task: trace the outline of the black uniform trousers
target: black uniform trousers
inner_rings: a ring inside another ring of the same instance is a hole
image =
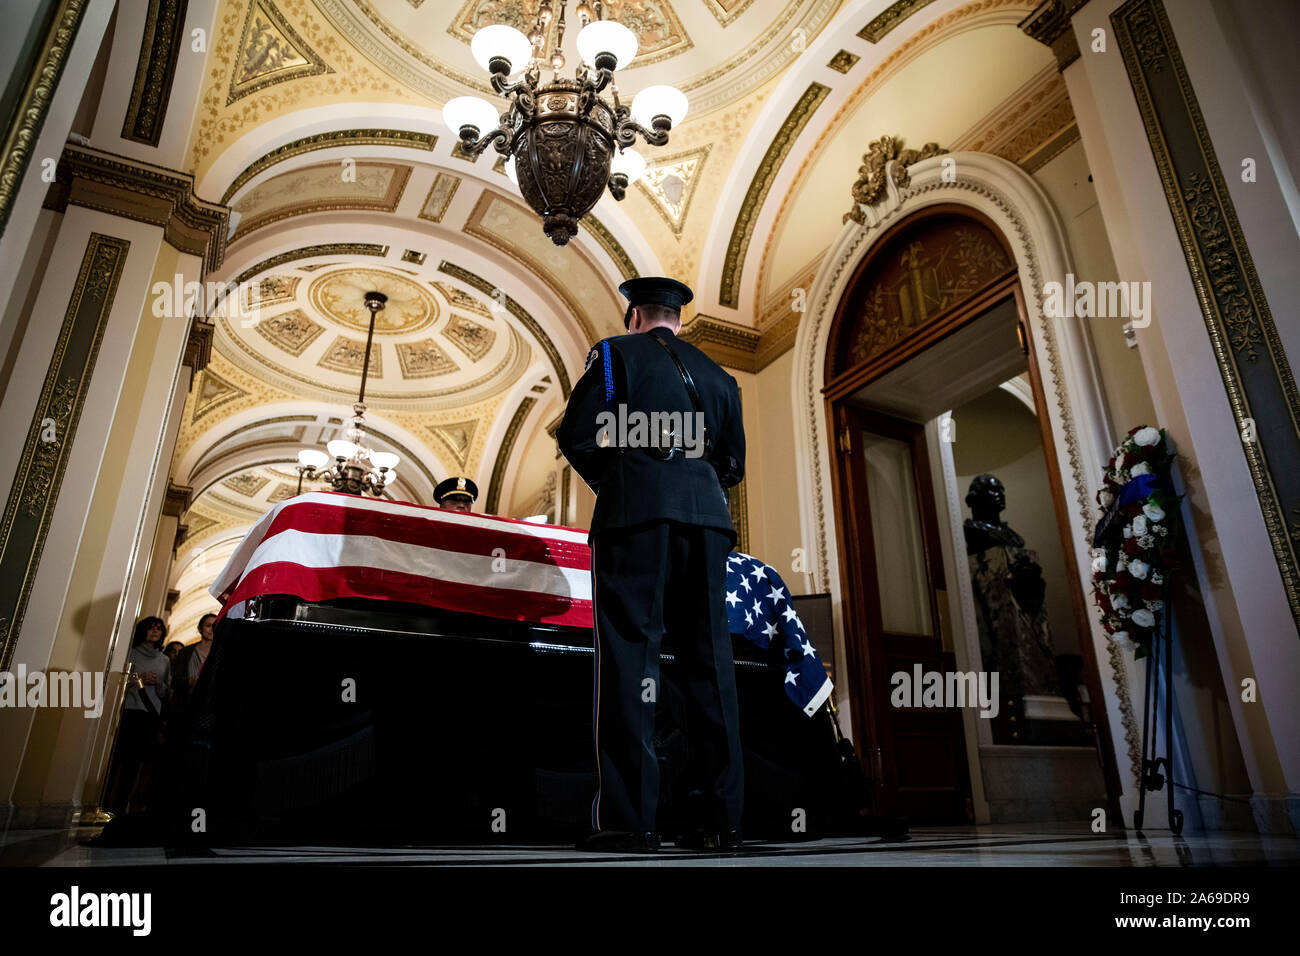
[[[632,527],[597,531],[591,539],[596,654],[593,718],[599,769],[599,790],[593,803],[592,824],[596,830],[655,831],[660,775],[654,743],[655,703],[661,692],[659,662],[665,628],[679,664],[685,695],[686,732],[708,767],[709,792],[718,828],[740,827],[743,805],[743,769],[735,675],[725,603],[725,579],[732,538],[723,530],[664,520]]]

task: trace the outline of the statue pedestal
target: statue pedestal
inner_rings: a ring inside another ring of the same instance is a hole
[[[1022,697],[1023,713],[1023,743],[1031,745],[1063,745],[1086,746],[1092,743],[1088,730],[1079,717],[1070,710],[1068,702],[1059,695],[1027,695]]]
[[[1031,823],[1088,821],[1094,809],[1107,806],[1106,790],[1095,747],[1000,745],[979,747],[981,771],[990,823]]]

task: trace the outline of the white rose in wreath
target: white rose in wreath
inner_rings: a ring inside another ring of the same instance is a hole
[[[1100,494],[1100,503],[1103,508],[1109,508],[1114,500],[1114,496],[1110,493],[1103,490]]]
[[[1123,538],[1129,538],[1133,536],[1134,532],[1133,526],[1130,524],[1124,526],[1123,531]]]
[[[1134,536],[1141,536],[1147,534],[1147,519],[1142,514],[1134,517],[1131,524],[1132,532]]]
[[[1105,573],[1107,563],[1105,552],[1095,553],[1092,562],[1092,571]]]
[[[1128,562],[1128,573],[1139,580],[1145,579],[1150,569],[1150,565],[1140,560],[1135,559]]]
[[[1119,609],[1127,608],[1129,604],[1127,597],[1122,594],[1116,594],[1111,597],[1112,608]]]
[[[1131,468],[1130,475],[1133,478],[1143,475],[1149,475],[1153,473],[1148,463],[1144,462],[1140,462]]]
[[[1117,645],[1124,649],[1133,649],[1134,645],[1127,631],[1122,630],[1111,633],[1111,640]]]
[[[1164,510],[1157,505],[1148,503],[1143,505],[1143,513],[1151,522],[1159,522],[1166,516]]]
[[[1160,432],[1155,428],[1149,426],[1141,429],[1133,435],[1133,439],[1136,444],[1145,447],[1154,445],[1160,441]]]
[[[1134,623],[1145,628],[1152,628],[1155,624],[1155,618],[1153,613],[1144,607],[1133,611],[1131,617]]]

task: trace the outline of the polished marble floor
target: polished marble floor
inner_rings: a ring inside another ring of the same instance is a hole
[[[280,865],[301,863],[400,866],[710,866],[1057,867],[1215,867],[1300,865],[1300,841],[1293,837],[1224,832],[1170,835],[1167,831],[1092,833],[1085,829],[1037,825],[996,825],[949,828],[917,828],[905,842],[853,839],[832,839],[794,843],[750,843],[741,854],[697,854],[666,847],[656,854],[597,854],[578,852],[570,846],[457,846],[363,847],[309,846],[194,849],[94,847],[85,844],[98,830],[12,830],[0,837],[0,866],[111,867],[202,866],[227,863]]]

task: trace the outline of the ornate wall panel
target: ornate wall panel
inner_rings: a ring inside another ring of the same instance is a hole
[[[10,64],[11,71],[30,66],[30,77],[13,104],[4,101],[6,116],[14,118],[6,132],[3,147],[0,151],[0,235],[4,231],[22,179],[32,157],[32,152],[42,129],[52,99],[87,5],[87,0],[63,0],[53,12],[43,43],[28,64]]]
[[[92,233],[82,260],[43,387],[24,444],[0,528],[0,670],[8,670],[58,498],[101,343],[130,245],[126,240]]]
[[[1300,404],[1294,379],[1164,8],[1158,0],[1131,0],[1116,9],[1110,18],[1125,62],[1230,404],[1240,433],[1253,418],[1259,440],[1238,443],[1248,464],[1293,616],[1300,630],[1300,569],[1297,565],[1297,544],[1300,540]]]
[[[156,147],[160,140],[182,41],[182,36],[189,0],[150,0],[134,81],[122,130],[122,138]]]

